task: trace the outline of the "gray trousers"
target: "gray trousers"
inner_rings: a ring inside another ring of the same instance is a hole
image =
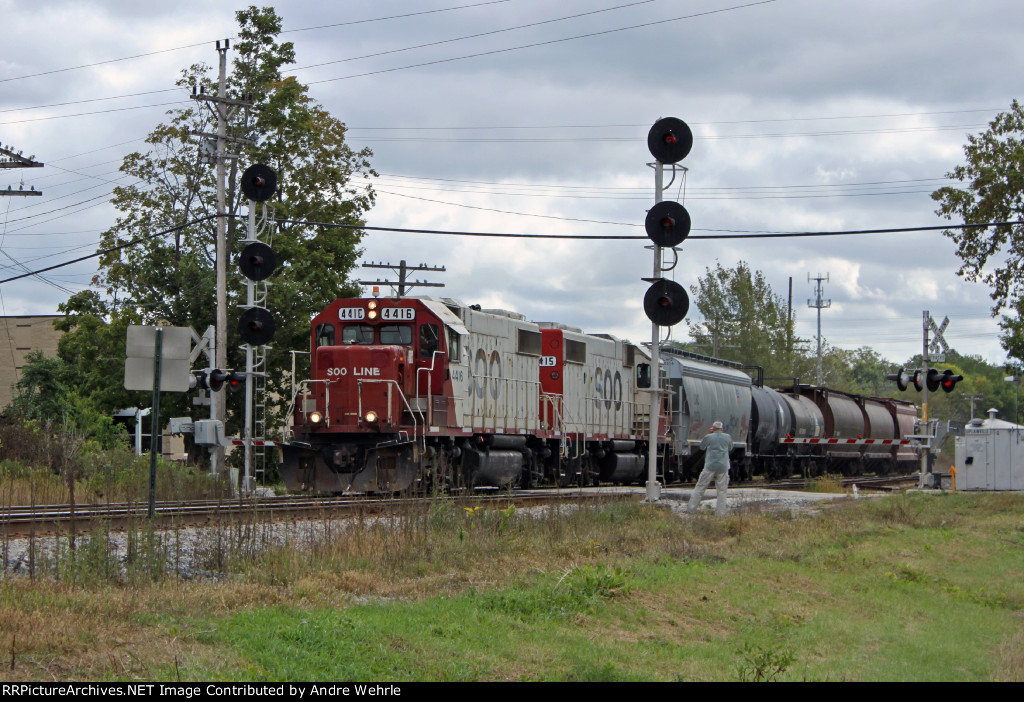
[[[692,513],[697,509],[711,480],[715,479],[716,501],[716,507],[715,511],[718,516],[723,516],[726,512],[726,495],[729,482],[729,474],[728,470],[720,472],[705,468],[702,471],[688,504],[688,511]]]

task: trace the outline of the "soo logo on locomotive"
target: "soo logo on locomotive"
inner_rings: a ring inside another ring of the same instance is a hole
[[[353,369],[352,375],[356,377],[380,377],[380,368],[370,367],[358,367]],[[327,377],[340,377],[348,375],[349,369],[345,368],[334,367],[325,369]]]

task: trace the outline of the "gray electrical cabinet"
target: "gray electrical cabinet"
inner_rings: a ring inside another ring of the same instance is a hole
[[[960,490],[1024,490],[1024,426],[997,419],[995,410],[989,410],[989,419],[974,419],[965,428],[965,435],[955,439],[956,488]]]

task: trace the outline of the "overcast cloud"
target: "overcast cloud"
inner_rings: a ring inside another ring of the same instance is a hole
[[[685,182],[678,177],[667,194],[684,202],[692,215],[694,233],[828,231],[941,225],[929,195],[962,159],[962,143],[1021,94],[1023,3],[946,0],[907,2],[780,0],[758,3],[722,0],[580,1],[377,0],[370,2],[277,2],[298,58],[293,72],[331,113],[349,125],[352,145],[373,148],[379,197],[367,221],[371,226],[537,234],[641,234],[645,211],[653,202],[653,172],[646,146],[647,129],[660,116],[686,119],[696,136]],[[47,107],[171,88],[185,65],[217,62],[213,41],[234,35],[236,3],[182,0],[168,4],[111,1],[23,3],[0,0],[6,46],[0,58],[0,141],[36,156],[46,168],[0,171],[0,187],[36,186],[45,196],[2,198],[1,278],[89,254],[116,215],[107,203],[123,154],[144,148],[143,138],[172,105],[189,102],[183,90]],[[808,275],[828,274],[821,331],[829,342],[849,349],[868,344],[897,363],[921,350],[921,310],[952,319],[945,337],[956,350],[1003,361],[986,287],[959,280],[953,243],[936,232],[821,238],[684,242],[672,277],[688,288],[716,261],[729,268],[742,260],[763,271],[776,292],[784,297],[791,277],[799,337],[813,339],[816,319]],[[651,336],[641,303],[653,262],[643,242],[526,241],[372,232],[364,240],[365,260],[446,266],[448,271],[418,276],[447,285],[440,294],[641,341]],[[68,293],[88,287],[96,265],[90,262],[1,286],[2,314],[51,314]],[[458,10],[330,27],[337,24],[461,6]],[[158,51],[163,53],[71,70],[61,70]],[[686,323],[672,331],[685,340]]]

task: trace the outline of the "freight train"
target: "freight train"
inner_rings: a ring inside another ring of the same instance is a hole
[[[588,334],[565,324],[527,321],[523,315],[435,297],[337,299],[311,321],[311,377],[300,383],[290,413],[292,422],[281,445],[281,472],[289,490],[363,492],[425,491],[464,488],[646,482],[649,451],[656,450],[659,481],[689,480],[700,470],[702,455],[696,447],[717,419],[734,439],[732,466],[737,476],[912,471],[917,455],[900,437],[913,433],[916,409],[905,401],[858,396],[792,382],[776,389],[765,386],[759,369],[664,348],[659,369],[653,369],[648,349],[607,334]],[[662,396],[656,441],[649,439],[651,377],[658,371]]]

